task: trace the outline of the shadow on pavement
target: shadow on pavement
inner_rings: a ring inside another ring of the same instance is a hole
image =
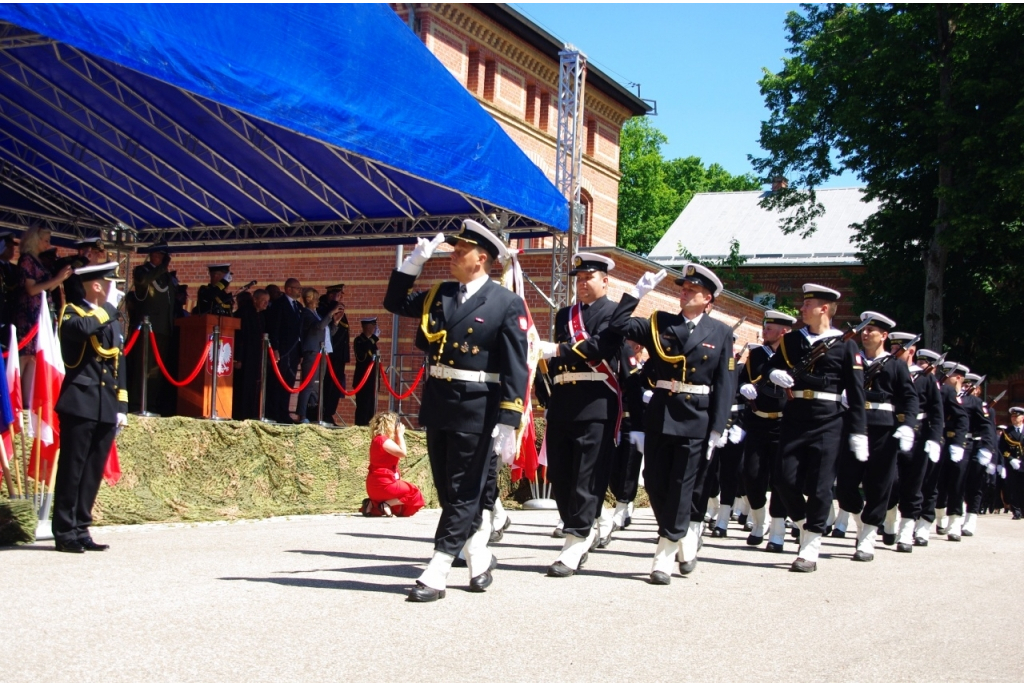
[[[311,555],[326,556],[336,558],[371,561],[379,561],[383,562],[388,561],[403,563],[419,563],[423,560],[418,557],[414,558],[398,556],[389,556],[365,553],[338,551],[304,550],[286,550],[287,552],[305,555]]]
[[[219,580],[258,582],[275,584],[294,587],[300,587],[320,589],[345,590],[363,592],[375,592],[404,595],[408,593],[407,585],[380,584],[351,580],[331,580],[300,578],[266,578],[244,577],[223,577]]]
[[[372,539],[390,539],[424,543],[432,545],[434,541],[433,537],[428,538],[405,536],[391,535],[383,533],[368,533],[346,532],[337,532],[336,535],[356,537]]]

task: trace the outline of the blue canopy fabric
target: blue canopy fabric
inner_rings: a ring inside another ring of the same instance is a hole
[[[367,232],[382,238],[437,227],[430,220],[505,210],[513,227],[567,231],[569,215],[566,199],[478,103],[385,4],[254,5],[222,4],[184,5],[0,4],[0,19],[10,23],[0,39],[0,159],[26,177],[21,187],[42,185],[104,222],[121,222],[149,236],[194,243],[238,235],[241,227],[270,227],[269,242],[296,235],[283,227],[308,226],[312,237]]]

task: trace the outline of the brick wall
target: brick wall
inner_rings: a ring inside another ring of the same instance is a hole
[[[842,324],[859,319],[859,312],[853,311],[852,297],[853,293],[850,278],[850,274],[863,272],[863,267],[855,266],[787,266],[783,267],[751,266],[741,267],[740,271],[758,285],[761,291],[775,294],[777,303],[785,303],[798,308],[802,300],[802,285],[809,282],[818,284],[838,290],[843,296],[839,302],[836,324]],[[726,288],[738,287],[738,281],[722,278]],[[752,297],[758,293],[743,293]]]

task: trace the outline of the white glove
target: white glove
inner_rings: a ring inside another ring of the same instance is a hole
[[[728,441],[728,434],[720,435],[717,439],[715,443],[715,447],[718,448],[724,447]],[[718,434],[712,431],[713,436]]]
[[[107,296],[107,302],[116,309],[118,307],[124,296],[124,292],[117,289],[115,281],[109,281]]]
[[[227,283],[231,283],[233,280],[233,274],[229,272],[224,276],[222,280]]]
[[[117,413],[115,435],[119,435],[123,428],[128,425],[128,418],[126,413]]]
[[[937,442],[929,439],[925,444],[924,450],[929,459],[933,463],[938,463],[941,455],[941,445]]]
[[[500,456],[503,463],[510,465],[514,462],[516,451],[515,428],[504,424],[497,424],[492,432],[492,436],[494,439],[494,453]]]
[[[740,425],[733,425],[728,432],[728,441],[738,445],[745,438],[746,432]]]
[[[856,459],[861,462],[866,462],[869,457],[868,439],[866,434],[851,434],[849,438],[849,446]]]
[[[953,463],[959,463],[963,459],[964,447],[957,445],[950,445],[949,450],[950,458]]]
[[[631,295],[638,299],[642,299],[645,295],[654,290],[657,286],[667,275],[667,271],[663,269],[656,273],[647,272],[639,279]]]
[[[418,276],[421,271],[423,266],[431,257],[439,245],[444,242],[445,238],[444,234],[440,232],[433,237],[433,239],[419,238],[412,252],[404,261],[399,270],[403,273],[410,275]]]
[[[769,380],[779,386],[786,389],[791,388],[795,385],[795,381],[789,373],[780,369],[775,369],[770,372],[769,376]]]
[[[899,450],[905,453],[909,453],[913,448],[915,437],[913,429],[906,425],[902,425],[894,432],[893,436],[899,440]]]
[[[648,389],[643,392],[642,396],[642,400],[644,404],[649,404],[653,396],[653,390]]]
[[[630,443],[634,445],[641,454],[644,454],[645,434],[646,433],[637,431],[629,431],[629,437]]]
[[[1000,468],[1000,478],[1004,479],[1004,481],[1007,477],[1007,472],[1005,466],[1001,467]]]
[[[997,469],[995,464],[993,463],[989,463],[986,467],[986,473],[989,475],[993,475],[995,474]]]
[[[705,456],[707,460],[711,460],[714,451],[718,443],[723,437],[719,432],[712,431],[709,436]]]
[[[1013,469],[1019,471],[1021,468],[1021,461],[1018,457],[1010,460],[1010,464]]]
[[[740,387],[739,392],[745,399],[750,400],[756,400],[758,393],[756,386],[750,383],[746,383]]]
[[[849,403],[847,395],[845,388],[840,396],[840,401],[843,407],[847,409],[849,408]]]
[[[543,359],[547,360],[557,356],[559,349],[559,344],[551,342],[541,341],[539,343],[539,348]]]
[[[978,463],[982,466],[987,466],[991,463],[992,459],[992,454],[990,450],[983,448],[979,450],[978,457]]]

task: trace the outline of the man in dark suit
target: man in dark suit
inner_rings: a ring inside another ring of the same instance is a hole
[[[298,301],[302,291],[301,284],[298,279],[290,278],[286,281],[283,295],[272,302],[267,311],[266,330],[278,369],[285,382],[291,386],[295,381],[301,355],[301,306]],[[281,386],[271,369],[268,373],[266,416],[279,423],[294,423],[289,414],[290,393]]]
[[[56,549],[62,552],[104,551],[109,545],[94,543],[89,532],[94,504],[106,462],[118,427],[127,424],[127,397],[125,369],[120,357],[123,344],[115,302],[108,302],[107,293],[117,267],[116,262],[79,268],[74,272],[83,282],[84,299],[66,304],[60,317],[59,336],[66,373],[55,408],[60,421],[62,450],[55,482],[52,527]]]
[[[655,312],[648,318],[630,317],[641,299],[665,277],[665,271],[644,274],[632,293],[624,295],[612,318],[610,329],[643,345],[651,354],[644,371],[654,386],[653,396],[645,411],[645,484],[658,524],[658,539],[650,579],[652,584],[669,585],[674,559],[678,559],[680,574],[690,574],[696,566],[701,522],[702,488],[708,465],[716,446],[721,446],[733,399],[735,366],[731,328],[705,313],[724,287],[713,271],[697,264],[687,264],[676,284],[680,286],[680,313]]]
[[[415,341],[418,348],[428,354],[429,371],[423,391],[419,421],[426,428],[429,459],[442,510],[435,536],[434,555],[407,599],[416,602],[434,601],[445,596],[448,573],[457,554],[463,550],[469,567],[471,591],[484,591],[492,582],[491,572],[496,563],[487,546],[491,531],[491,516],[481,507],[498,454],[509,464],[516,454],[516,429],[520,426],[528,387],[527,340],[528,318],[522,298],[490,280],[489,274],[493,260],[507,257],[507,249],[499,238],[475,221],[465,220],[461,232],[447,239],[455,247],[451,257],[451,273],[455,280],[436,284],[427,291],[412,290],[424,264],[445,237],[439,233],[431,242],[421,238],[413,252],[391,276],[383,304],[387,311],[421,321]]]
[[[329,354],[330,362],[339,383],[346,388],[346,366],[350,360],[350,335],[349,324],[342,299],[344,295],[344,283],[327,286],[325,294],[321,298],[317,313],[326,317],[330,311],[333,321],[331,339],[332,350]],[[324,380],[323,397],[324,405],[323,420],[331,424],[342,394],[328,374]],[[339,308],[335,309],[335,304],[340,304]]]
[[[577,302],[558,311],[555,318],[555,342],[541,344],[542,357],[547,358],[552,394],[546,402],[546,445],[548,461],[548,475],[563,524],[565,543],[557,559],[547,570],[550,577],[567,577],[576,573],[587,551],[597,545],[608,545],[613,526],[613,513],[603,508],[605,493],[608,487],[615,442],[622,410],[619,365],[624,349],[622,336],[606,329],[617,304],[607,298],[608,274],[614,267],[614,261],[602,255],[590,253],[577,253],[570,274],[576,278]],[[600,513],[602,525],[594,527]]]

